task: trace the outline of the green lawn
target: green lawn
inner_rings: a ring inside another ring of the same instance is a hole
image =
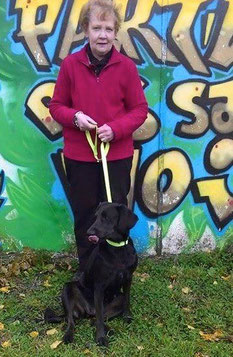
[[[68,345],[61,344],[53,351],[50,346],[56,341],[62,340],[64,323],[53,325],[43,323],[43,310],[49,306],[61,313],[60,292],[63,284],[71,278],[76,268],[75,258],[67,254],[56,257],[44,252],[33,252],[27,250],[16,256],[2,253],[1,277],[0,282],[3,287],[9,286],[9,292],[0,291],[0,356],[5,357],[61,356],[65,357],[78,356],[145,356],[168,357],[233,357],[233,299],[232,286],[233,280],[232,269],[233,263],[232,254],[226,251],[217,251],[209,253],[200,253],[162,258],[141,258],[133,280],[131,296],[132,308],[134,320],[129,326],[120,318],[110,321],[109,325],[114,331],[114,335],[109,338],[109,349],[97,347],[94,341],[94,329],[89,320],[82,320],[76,325],[75,343]],[[47,331],[56,328],[55,334],[47,336]],[[35,338],[29,334],[34,331],[39,332]]]

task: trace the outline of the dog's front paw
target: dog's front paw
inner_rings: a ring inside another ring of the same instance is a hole
[[[68,344],[73,342],[74,338],[74,337],[73,333],[69,332],[67,334],[66,332],[63,338],[64,344]]]
[[[108,339],[104,336],[102,337],[96,338],[96,342],[98,346],[101,346],[108,347]]]

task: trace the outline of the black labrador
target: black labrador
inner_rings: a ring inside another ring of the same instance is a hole
[[[87,232],[88,238],[95,246],[89,258],[84,271],[73,281],[65,284],[62,295],[62,301],[66,320],[68,324],[64,337],[64,342],[69,343],[73,341],[74,333],[75,319],[88,316],[96,316],[96,341],[98,345],[107,346],[107,335],[108,329],[105,320],[121,315],[129,322],[131,321],[130,304],[130,289],[132,280],[132,276],[137,266],[138,258],[132,240],[128,235],[130,229],[134,226],[138,219],[136,215],[123,204],[103,202],[98,207],[95,214],[95,221],[90,227]],[[62,316],[55,316],[52,310],[48,309],[45,312],[45,320],[48,322],[58,322],[62,320]]]

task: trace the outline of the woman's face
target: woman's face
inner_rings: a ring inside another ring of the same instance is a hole
[[[94,11],[90,16],[90,21],[85,35],[89,38],[89,43],[93,54],[96,58],[100,60],[111,50],[116,33],[115,32],[115,25],[114,16],[110,15],[103,20],[100,19]]]

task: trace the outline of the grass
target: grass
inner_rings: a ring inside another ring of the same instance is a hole
[[[131,295],[133,321],[129,326],[119,318],[108,322],[109,326],[114,330],[114,335],[109,338],[109,345],[108,349],[96,346],[94,339],[94,329],[89,320],[80,320],[76,327],[75,342],[69,345],[60,344],[54,351],[50,346],[55,340],[62,340],[64,324],[53,325],[43,323],[43,310],[49,306],[61,313],[61,307],[59,294],[64,283],[71,278],[77,266],[75,259],[67,254],[60,258],[54,258],[50,253],[28,251],[27,253],[13,258],[6,255],[2,255],[2,277],[0,281],[3,285],[9,284],[9,293],[0,293],[0,321],[3,325],[0,334],[0,344],[4,345],[4,341],[10,341],[11,346],[5,348],[0,345],[0,353],[1,357],[54,356],[58,357],[87,356],[145,356],[168,357],[233,357],[233,302],[232,285],[233,281],[232,268],[233,262],[231,253],[224,251],[216,251],[209,253],[200,253],[162,258],[146,258],[140,259],[139,265],[134,277]],[[56,335],[48,336],[45,331],[55,328],[57,331]],[[38,331],[38,336],[34,338],[29,335],[33,331]]]

